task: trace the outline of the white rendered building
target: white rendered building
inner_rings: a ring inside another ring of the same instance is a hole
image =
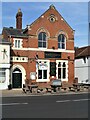
[[[0,90],[8,89],[9,82],[10,78],[10,42],[7,41],[7,40],[0,38]]]
[[[89,76],[90,72],[89,74],[90,66],[90,46],[85,46],[87,47],[84,47],[76,49],[75,56],[75,77],[79,78],[78,79],[78,83],[81,83],[90,84],[90,77]]]

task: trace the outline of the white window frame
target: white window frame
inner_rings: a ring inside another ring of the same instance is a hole
[[[24,39],[14,38],[14,44],[13,48],[20,49],[18,48],[22,48],[22,40]],[[17,45],[16,43],[17,40]],[[20,43],[19,44],[19,42],[20,42]]]
[[[66,78],[64,79],[63,80],[62,75],[63,71],[61,71],[61,81],[68,81],[68,61],[66,60],[56,60],[56,76],[58,80],[58,63],[61,62],[61,67],[62,65],[65,61],[66,67]]]
[[[60,42],[58,41],[59,46],[61,43],[61,46],[64,42],[65,47],[64,49],[62,48],[57,47],[59,48],[57,49],[66,50],[66,36],[63,34],[61,34],[65,36],[65,41],[63,42]],[[58,38],[60,34],[61,35],[60,33],[58,36]]]
[[[51,62],[48,60],[37,60],[36,67],[36,74],[37,72],[36,77],[37,77],[36,82],[49,82],[50,81],[49,78],[50,74],[49,76],[50,68],[49,64]],[[38,64],[37,63],[40,62],[47,62],[48,67],[47,70],[47,79],[38,79],[38,72],[39,68],[38,70]]]
[[[42,32],[39,32],[38,35],[39,36],[40,33],[44,33],[46,34],[46,41],[45,44],[46,42],[46,47],[40,47],[38,46],[39,49],[46,49],[47,47],[47,36],[46,32],[40,31]],[[38,37],[38,39],[38,45],[40,41]],[[42,42],[43,44],[43,39]]]

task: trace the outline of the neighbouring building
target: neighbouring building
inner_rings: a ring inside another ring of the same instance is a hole
[[[78,83],[81,83],[90,84],[89,69],[90,71],[90,46],[86,46],[84,47],[83,47],[76,49],[75,54],[75,77],[79,78],[78,79]]]
[[[7,89],[9,84],[10,78],[10,42],[7,40],[2,38],[2,36],[0,36],[0,90]]]
[[[2,33],[4,38],[9,40],[10,41],[12,45],[11,46],[11,80],[12,88],[21,88],[26,81],[29,84],[38,82],[37,83],[37,84],[42,86],[49,83],[52,80],[56,78],[62,80],[62,82],[67,82],[72,83],[74,79],[74,32],[75,32],[60,14],[56,9],[55,6],[51,5],[48,10],[44,13],[31,24],[29,25],[24,29],[22,29],[22,19],[23,13],[22,15],[21,9],[19,9],[16,15],[16,28],[10,27],[11,28],[4,27]]]

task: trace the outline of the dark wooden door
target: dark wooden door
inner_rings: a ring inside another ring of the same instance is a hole
[[[12,87],[15,88],[21,88],[22,86],[22,73],[13,73],[12,82]]]

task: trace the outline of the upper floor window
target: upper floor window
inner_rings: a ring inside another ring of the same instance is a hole
[[[20,48],[20,40],[15,40],[15,48]]]
[[[61,49],[65,49],[65,43],[66,39],[65,35],[61,34],[58,36],[58,48]]]
[[[45,32],[41,32],[40,34],[39,32],[38,39],[38,47],[42,48],[46,48],[46,33]]]
[[[21,48],[22,46],[22,39],[14,39],[14,47],[17,48]]]

